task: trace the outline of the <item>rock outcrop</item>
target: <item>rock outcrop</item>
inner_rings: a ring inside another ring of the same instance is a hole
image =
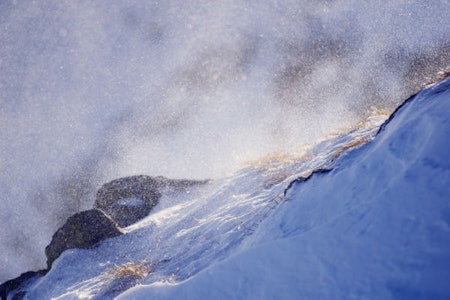
[[[141,175],[117,179],[103,185],[97,193],[94,209],[79,212],[68,218],[65,224],[56,231],[45,251],[47,259],[47,269],[36,272],[27,272],[12,280],[6,282],[0,286],[0,300],[7,299],[21,299],[26,297],[28,283],[37,280],[50,270],[54,262],[65,250],[75,248],[89,249],[106,239],[118,236],[123,234],[121,228],[132,224],[147,216],[160,199],[163,194],[182,193],[188,192],[193,185],[205,184],[209,180],[172,180],[161,176],[153,177]],[[120,280],[113,283],[118,287],[110,287],[112,293],[117,288],[122,289],[123,287],[134,283],[134,279],[130,277],[126,281]]]
[[[53,235],[51,243],[46,247],[45,252],[47,259],[47,265],[49,270],[53,263],[61,254],[65,250],[73,248],[82,248],[86,249],[91,248],[101,241],[113,237],[123,234],[122,232],[115,222],[101,210],[95,209],[80,212],[68,218],[65,224]]]
[[[153,177],[141,175],[117,179],[103,185],[97,193],[96,199],[94,207],[107,213],[121,227],[126,227],[140,220],[148,215],[154,206],[158,203],[164,188],[168,188],[171,192],[185,192],[190,186],[205,183],[208,181],[182,180],[172,180],[161,176]]]
[[[23,288],[25,286],[31,281],[35,280],[45,275],[49,270],[41,270],[39,271],[30,271],[22,274],[18,277],[14,279],[8,281],[0,285],[0,300],[13,299],[17,299],[17,300],[21,299],[25,296],[26,292]]]

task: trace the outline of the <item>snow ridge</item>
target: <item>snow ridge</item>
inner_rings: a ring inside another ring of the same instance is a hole
[[[133,288],[121,295],[119,299],[144,299],[149,296],[167,300],[179,297],[228,299],[449,299],[450,291],[446,280],[450,275],[450,210],[449,195],[450,167],[448,157],[450,141],[450,123],[448,117],[450,110],[450,78],[426,89],[406,102],[384,126],[375,140],[355,151],[346,152],[334,166],[332,171],[320,174],[293,183],[286,193],[286,201],[257,228],[253,235],[246,240],[245,245],[223,261],[213,264],[189,280],[175,284],[155,284]]]

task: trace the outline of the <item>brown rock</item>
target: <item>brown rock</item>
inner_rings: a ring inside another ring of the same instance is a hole
[[[49,270],[53,263],[61,254],[64,250],[75,248],[82,248],[87,249],[92,247],[101,241],[109,238],[117,236],[122,234],[121,230],[113,220],[103,212],[97,209],[92,209],[78,213],[68,218],[66,222],[53,236],[51,243],[46,247],[45,251],[47,258],[47,263]]]

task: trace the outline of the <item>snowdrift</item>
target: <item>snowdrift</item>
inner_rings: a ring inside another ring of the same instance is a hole
[[[228,177],[194,188],[182,197],[169,191],[150,216],[135,224],[125,228],[126,234],[103,242],[95,249],[68,249],[58,258],[45,276],[29,281],[10,293],[9,299],[16,294],[29,299],[240,299],[449,299],[450,291],[447,280],[450,276],[450,162],[450,78],[427,88],[408,100],[380,127],[384,117],[374,115],[358,127],[329,139],[297,156],[279,155],[254,162]]]

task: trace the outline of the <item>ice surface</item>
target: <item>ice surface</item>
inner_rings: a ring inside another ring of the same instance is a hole
[[[52,235],[69,215],[92,206],[96,190],[104,183],[122,176],[142,174],[191,179],[220,178],[238,169],[244,161],[257,159],[274,151],[296,152],[297,147],[314,144],[328,134],[354,125],[364,118],[370,106],[391,110],[440,67],[448,64],[450,7],[446,1],[372,2],[351,1],[229,1],[221,3],[174,1],[145,2],[141,1],[30,1],[3,0],[0,4],[0,215],[2,230],[0,234],[0,282],[16,276],[23,271],[45,267],[44,249]]]

